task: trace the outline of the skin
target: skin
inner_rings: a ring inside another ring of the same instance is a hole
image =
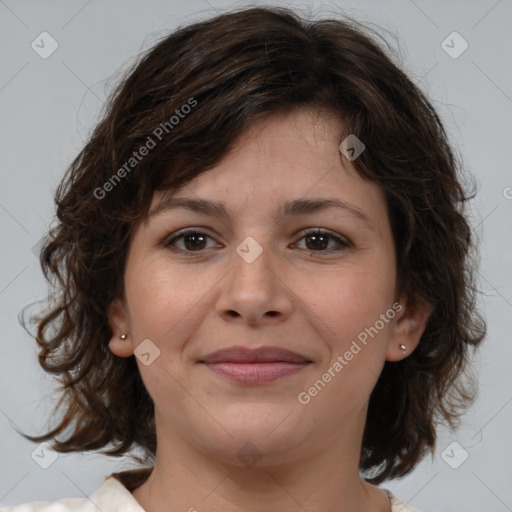
[[[109,347],[118,357],[129,357],[143,340],[149,339],[161,352],[148,367],[137,358],[138,369],[154,402],[158,445],[155,468],[149,479],[132,493],[147,512],[163,510],[236,511],[390,511],[390,502],[383,491],[359,478],[358,463],[369,397],[386,360],[395,362],[409,355],[419,343],[430,311],[397,295],[394,243],[383,192],[377,184],[363,179],[338,149],[343,126],[333,114],[303,109],[271,117],[252,126],[233,149],[216,167],[202,174],[177,191],[155,192],[152,209],[168,196],[222,201],[231,216],[222,219],[182,209],[163,210],[140,223],[132,236],[125,272],[125,297],[113,303],[108,313],[113,334]],[[273,345],[298,352],[313,362],[300,372],[261,385],[238,384],[214,373],[198,361],[208,353],[235,345],[254,347]],[[370,327],[398,301],[403,307],[306,406],[298,401],[299,393],[308,390],[366,328]],[[358,208],[368,218],[367,222],[343,209],[330,208],[298,216],[283,217],[279,210],[287,200],[316,198],[338,198]],[[235,250],[250,235],[264,251],[250,264]],[[182,228],[192,228],[212,238],[176,241],[177,253],[165,244]],[[336,239],[327,237],[316,243],[302,231],[319,227],[346,241],[349,246],[339,246]],[[260,457],[254,465],[244,464],[236,454],[250,441]],[[405,356],[399,345],[407,346]]]

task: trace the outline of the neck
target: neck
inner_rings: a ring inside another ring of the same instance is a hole
[[[309,448],[309,455],[296,456],[300,448],[294,453],[293,460],[269,464],[263,457],[250,467],[242,466],[239,461],[229,463],[202,452],[179,438],[173,437],[171,432],[159,432],[157,438],[164,441],[158,447],[154,469],[147,481],[133,492],[133,496],[147,512],[166,510],[170,512],[178,511],[203,512],[222,510],[226,512],[267,512],[272,509],[284,512],[323,512],[327,511],[346,512],[363,509],[368,512],[390,512],[390,502],[385,492],[361,479],[358,470],[361,443],[342,443],[337,432],[332,439],[323,439],[321,446]]]

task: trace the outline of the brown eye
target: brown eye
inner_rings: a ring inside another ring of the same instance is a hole
[[[325,252],[338,251],[347,248],[351,244],[337,236],[334,235],[329,232],[321,230],[315,230],[306,233],[302,238],[302,239],[306,240],[306,246],[305,250],[316,252]],[[330,242],[335,242],[335,248],[328,248]]]
[[[208,235],[202,232],[190,230],[181,233],[171,239],[164,245],[174,251],[191,252],[200,252],[206,248],[207,240],[212,238]],[[182,242],[182,247],[177,246],[177,242]]]

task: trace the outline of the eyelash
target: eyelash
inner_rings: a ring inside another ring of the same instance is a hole
[[[317,229],[312,229],[303,233],[303,236],[298,240],[301,240],[309,236],[316,236],[314,235],[326,236],[333,240],[335,240],[339,246],[338,248],[334,249],[312,250],[304,249],[302,250],[312,253],[327,253],[338,252],[348,248],[352,245],[347,241],[335,235],[328,231],[316,228]],[[170,239],[164,242],[164,246],[174,252],[180,252],[189,255],[200,255],[207,251],[207,249],[196,251],[191,251],[184,249],[179,249],[174,245],[176,241],[184,239],[184,237],[191,234],[200,235],[213,239],[211,236],[204,232],[194,229],[187,229],[187,230],[179,232]]]

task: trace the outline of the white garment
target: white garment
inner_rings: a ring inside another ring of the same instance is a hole
[[[127,488],[117,479],[112,475],[104,481],[102,485],[87,498],[81,498],[63,499],[52,502],[46,502],[40,501],[27,503],[9,508],[1,508],[0,512],[98,512],[99,509],[102,512],[145,512]],[[392,505],[392,512],[419,512],[407,506],[393,495],[390,491],[386,490],[391,501]]]

